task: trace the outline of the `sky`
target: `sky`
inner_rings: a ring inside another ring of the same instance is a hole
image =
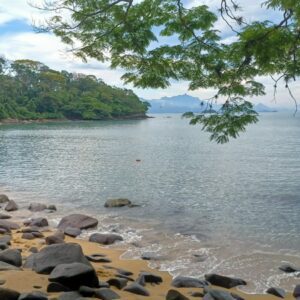
[[[110,70],[108,63],[101,63],[92,59],[85,63],[78,59],[68,52],[65,44],[62,43],[59,38],[49,33],[34,33],[32,26],[33,22],[38,22],[45,19],[46,16],[40,11],[30,6],[28,0],[0,0],[0,55],[10,60],[22,59],[26,58],[43,62],[52,69],[91,74],[103,79],[106,83],[111,85],[133,89],[138,96],[145,99],[157,99],[166,96],[172,96],[186,93],[201,99],[209,98],[214,95],[215,91],[208,89],[200,89],[193,91],[188,91],[188,82],[173,82],[171,86],[166,89],[140,89],[134,88],[130,85],[124,85],[121,79],[122,74],[122,70]],[[260,78],[266,87],[267,95],[255,98],[249,100],[255,103],[261,102],[268,106],[277,107],[293,107],[294,104],[284,86],[280,87],[277,92],[276,101],[273,100],[273,81],[269,78]],[[248,21],[252,21],[256,19],[269,19],[275,21],[279,18],[278,12],[265,10],[260,7],[263,0],[239,0],[239,4],[245,8],[240,12]],[[220,4],[220,0],[184,0],[187,5],[206,4],[216,12]],[[223,31],[224,41],[230,41],[232,37],[231,31],[227,25],[218,20],[217,27]],[[300,96],[300,84],[296,82],[292,86],[294,94]],[[38,3],[43,0],[29,0]]]

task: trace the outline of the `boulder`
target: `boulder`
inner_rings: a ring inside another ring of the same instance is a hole
[[[5,207],[5,210],[8,211],[14,211],[18,210],[18,205],[14,202],[16,201],[11,200],[10,199]]]
[[[238,278],[233,278],[220,275],[216,274],[206,274],[205,277],[206,280],[210,283],[214,285],[229,289],[238,286],[243,285],[247,285],[246,281],[243,280]]]
[[[137,280],[135,281],[144,287],[145,283],[158,284],[162,283],[162,277],[158,276],[148,272],[141,272],[139,275]]]
[[[76,237],[80,235],[81,234],[81,230],[77,228],[69,227],[67,227],[64,229],[64,233],[69,236],[74,237]]]
[[[20,227],[17,223],[5,220],[0,220],[0,228],[4,228],[5,229],[9,232],[11,230],[15,230],[20,228]]]
[[[206,281],[197,279],[192,277],[178,276],[177,277],[173,279],[171,284],[173,287],[180,288],[203,288],[208,285]]]
[[[48,300],[48,298],[47,294],[44,293],[39,291],[33,291],[35,292],[21,294],[18,299],[19,300]]]
[[[47,208],[48,210],[53,211],[57,211],[57,209],[55,205],[49,205]]]
[[[73,214],[63,217],[58,226],[59,229],[63,230],[68,227],[77,228],[83,230],[83,229],[87,229],[95,227],[98,225],[98,220],[94,218],[85,215],[79,214]]]
[[[6,243],[7,245],[11,245],[11,239],[12,239],[11,235],[4,235],[0,237],[0,243]]]
[[[132,202],[129,200],[124,198],[120,198],[118,199],[110,199],[105,202],[104,206],[107,208],[119,207],[130,206],[132,205]]]
[[[20,295],[20,293],[16,291],[9,289],[5,288],[1,288],[0,286],[0,299],[7,300],[18,300],[18,299]]]
[[[124,278],[112,278],[107,281],[107,283],[111,286],[113,286],[121,290],[122,289],[127,285],[128,280]]]
[[[92,254],[90,255],[86,255],[86,257],[89,261],[94,262],[110,262],[112,261],[106,258],[105,259],[105,255],[99,254]]]
[[[21,269],[15,266],[2,261],[0,261],[0,271],[18,271]],[[0,299],[2,299],[1,296]]]
[[[101,288],[97,290],[96,289],[95,294],[96,298],[99,298],[103,300],[109,300],[120,299],[120,297],[117,293],[112,290],[108,288]]]
[[[8,196],[4,194],[0,194],[0,201],[1,205],[3,203],[9,202],[9,200]]]
[[[0,261],[5,262],[9,264],[17,267],[21,267],[22,263],[22,257],[20,251],[19,251],[16,249],[6,249],[8,250],[1,251],[0,254]]]
[[[293,292],[293,296],[296,298],[299,298],[300,296],[300,284],[296,285],[296,286]]]
[[[47,292],[50,293],[66,292],[71,291],[70,288],[67,287],[57,282],[52,282],[48,284],[47,288]]]
[[[33,270],[41,274],[50,274],[53,269],[57,266],[61,264],[68,264],[76,262],[78,263],[82,263],[86,265],[91,266],[89,262],[85,257],[82,250],[81,246],[79,244],[69,243],[62,244],[56,244],[47,246],[38,253],[34,254],[33,263]]]
[[[289,264],[284,264],[280,266],[279,269],[284,272],[289,273],[300,272],[300,268],[294,266]]]
[[[34,261],[34,260],[36,253],[33,253],[31,254],[27,257],[25,259],[25,263],[23,265],[24,268],[29,269],[33,269]]]
[[[272,287],[270,288],[266,291],[268,294],[272,294],[273,295],[281,298],[285,298],[286,293],[284,289]]]
[[[45,227],[49,225],[47,219],[42,217],[38,217],[40,218],[34,218],[30,220],[24,222],[24,225],[27,226],[28,226]]]
[[[79,291],[80,294],[84,297],[93,297],[95,294],[95,289],[87,286],[80,286]]]
[[[137,283],[133,283],[129,285],[122,290],[135,294],[145,296],[150,296],[150,294],[144,287]]]
[[[80,294],[80,293],[73,291],[75,292],[66,292],[62,294],[58,297],[58,300],[79,300],[83,299]],[[87,298],[86,300],[88,300]]]
[[[45,204],[39,203],[30,203],[29,207],[28,208],[30,211],[35,212],[39,212],[44,210],[48,208],[47,207]]]
[[[82,285],[93,287],[98,287],[99,282],[95,271],[92,266],[87,265],[82,263],[74,262],[73,263],[57,265],[50,274],[48,278],[50,282],[57,282],[73,290],[77,290]]]
[[[12,217],[9,215],[0,213],[0,219],[9,219]]]
[[[90,242],[93,242],[105,245],[109,245],[114,243],[117,241],[123,241],[123,239],[120,235],[114,234],[107,234],[95,233],[91,235],[89,239]]]
[[[60,237],[55,235],[51,235],[47,237],[46,238],[45,240],[47,245],[58,244],[64,243],[65,242],[64,239],[63,239]]]
[[[35,239],[35,235],[34,237],[33,233],[23,233],[21,237],[22,237],[22,239],[32,240]]]
[[[189,300],[188,298],[183,295],[179,292],[175,290],[169,290],[166,296],[166,300]]]
[[[220,290],[212,289],[207,289],[203,292],[205,292],[205,294],[203,298],[203,300],[236,300],[238,299],[234,297],[233,294],[229,293],[230,292]],[[243,299],[239,297],[240,300],[244,300]]]

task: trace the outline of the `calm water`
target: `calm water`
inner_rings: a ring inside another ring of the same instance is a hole
[[[152,263],[152,267],[159,267],[172,273],[199,276],[212,271],[230,275],[241,276],[250,281],[248,291],[263,291],[268,285],[280,285],[289,289],[300,280],[293,275],[284,275],[276,269],[284,261],[300,265],[300,117],[280,113],[262,115],[259,123],[252,126],[237,140],[225,145],[219,145],[209,142],[208,136],[197,127],[190,126],[177,115],[156,115],[154,119],[129,121],[101,122],[70,122],[55,124],[0,126],[0,187],[24,206],[30,201],[49,202],[59,205],[60,210],[57,216],[72,211],[86,212],[97,216],[101,221],[102,230],[113,230],[123,234],[129,247],[125,257],[138,257],[145,252],[155,253],[160,259]],[[103,207],[105,200],[116,197],[125,197],[142,206],[137,208],[108,210]]]

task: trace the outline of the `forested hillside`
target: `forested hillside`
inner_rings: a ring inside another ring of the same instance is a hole
[[[51,69],[40,62],[29,60],[17,60],[12,62],[0,57],[0,119],[61,119],[97,120],[106,119],[138,117],[144,117],[148,106],[142,102],[132,91],[109,86],[100,79],[92,75],[77,74],[64,71],[59,72]]]

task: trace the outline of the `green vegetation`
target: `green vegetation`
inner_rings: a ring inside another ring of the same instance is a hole
[[[213,12],[199,1],[193,1],[193,8],[186,5],[192,1],[178,0],[58,0],[56,1],[45,1],[44,9],[53,14],[43,26],[38,26],[40,30],[52,31],[71,47],[75,55],[85,60],[90,57],[103,61],[110,61],[112,68],[120,67],[126,72],[123,76],[124,81],[138,87],[166,88],[174,80],[185,80],[189,82],[190,89],[209,88],[217,91],[208,101],[220,101],[224,104],[220,112],[209,115],[205,114],[198,116],[188,114],[192,119],[191,124],[201,123],[204,129],[211,133],[211,139],[221,143],[227,142],[230,137],[236,138],[240,131],[244,131],[248,124],[257,122],[257,116],[248,98],[264,95],[264,86],[260,81],[261,76],[270,76],[274,82],[274,90],[281,82],[293,100],[295,100],[289,85],[300,75],[300,0],[266,0],[261,2],[264,9],[279,12],[275,20],[255,20],[256,16],[251,16],[251,23],[239,16],[239,6],[235,0],[220,0],[219,15]],[[222,21],[228,25],[223,32],[216,30],[217,21]],[[228,28],[233,34],[226,43],[222,38],[228,34]]]
[[[77,74],[64,71],[59,72],[51,69],[40,62],[28,60],[19,60],[12,62],[8,62],[4,58],[0,58],[0,120],[9,118],[26,120],[27,119],[64,119],[95,120],[121,118],[140,117],[144,117],[147,107],[131,90],[121,89],[107,85],[101,80],[92,75]]]

